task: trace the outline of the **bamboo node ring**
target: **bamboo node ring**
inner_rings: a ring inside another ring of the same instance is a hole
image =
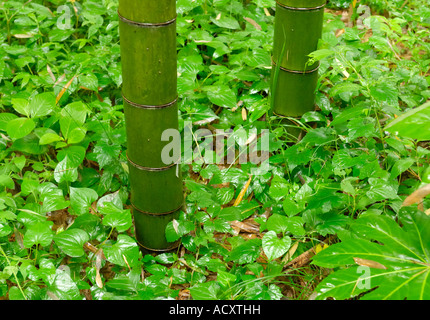
[[[281,7],[285,8],[285,9],[301,11],[307,11],[318,10],[325,7],[327,5],[327,1],[325,4],[315,7],[302,8],[298,7],[291,7],[281,3],[278,1],[275,2]]]
[[[147,23],[134,21],[126,18],[121,15],[118,10],[118,16],[120,20],[128,24],[139,27],[160,27],[169,25],[175,23],[176,19],[176,17],[173,19],[165,22],[157,23]]]

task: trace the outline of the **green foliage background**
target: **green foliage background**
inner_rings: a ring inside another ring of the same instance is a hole
[[[397,234],[402,234],[397,222],[401,217],[409,227],[417,221],[427,226],[429,218],[416,210],[402,214],[402,201],[412,192],[430,181],[428,141],[383,129],[397,117],[424,104],[430,98],[430,49],[429,40],[430,12],[425,1],[364,1],[373,11],[367,18],[358,5],[353,12],[351,26],[337,10],[348,7],[352,1],[331,1],[326,14],[320,49],[311,56],[321,62],[316,111],[305,114],[297,123],[307,134],[300,140],[290,135],[287,126],[269,112],[269,87],[275,0],[177,0],[178,91],[180,99],[180,128],[189,120],[198,128],[233,130],[236,146],[243,146],[248,137],[242,133],[254,128],[270,130],[270,171],[254,174],[242,202],[237,206],[231,206],[248,180],[253,164],[222,166],[200,163],[182,167],[187,193],[187,209],[176,223],[168,226],[166,236],[172,240],[183,237],[180,251],[155,255],[143,255],[136,244],[128,200],[128,169],[125,155],[126,141],[121,93],[121,65],[116,1],[2,1],[0,9],[0,297],[11,299],[145,299],[168,298],[219,299],[308,299],[320,281],[326,280],[315,292],[322,298],[331,295],[345,300],[367,292],[353,290],[359,274],[346,267],[354,264],[351,248],[357,248],[366,238],[357,227],[383,221]],[[405,298],[413,288],[428,288],[429,241],[418,248],[421,263],[416,287],[396,287],[396,295],[384,295],[399,279],[388,276],[368,298]],[[310,266],[291,268],[287,263],[326,239],[331,241]],[[253,232],[240,232],[231,225],[236,220],[255,227]],[[339,289],[327,294],[323,287],[329,280]],[[332,260],[329,252],[348,254],[348,259]],[[397,267],[392,259],[378,261],[386,267]],[[328,268],[337,268],[343,271],[327,278]],[[394,260],[405,252],[393,247]],[[370,229],[369,234],[382,243],[384,239]],[[407,273],[412,262],[403,261]],[[429,228],[414,232],[417,237]],[[368,258],[372,251],[360,252]]]

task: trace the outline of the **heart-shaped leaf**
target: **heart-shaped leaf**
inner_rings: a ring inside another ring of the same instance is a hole
[[[85,254],[83,247],[84,243],[88,241],[89,237],[88,233],[83,230],[79,229],[69,229],[57,234],[54,238],[55,242],[62,251],[71,257],[79,257]]]
[[[291,238],[287,236],[282,237],[284,238],[279,239],[275,231],[269,231],[263,236],[262,243],[263,250],[266,255],[270,261],[278,258],[285,254],[289,249],[291,245]]]
[[[16,140],[24,137],[28,135],[32,132],[36,125],[34,121],[32,119],[28,118],[19,118],[9,121],[9,122],[7,126],[7,132],[10,137],[14,140]]]

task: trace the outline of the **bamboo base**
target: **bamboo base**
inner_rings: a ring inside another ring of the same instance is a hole
[[[148,251],[157,252],[165,252],[173,250],[178,247],[180,242],[178,241],[172,243],[167,241],[165,237],[160,237],[160,234],[164,235],[168,223],[174,219],[178,219],[180,213],[180,209],[172,213],[153,215],[155,214],[144,213],[133,207],[133,213],[135,228],[135,233],[136,239],[140,247]]]
[[[272,71],[272,86],[271,90],[273,94],[273,112],[276,114],[287,117],[300,117],[306,112],[315,110],[315,92],[318,80],[318,69],[311,72],[305,73],[291,72],[283,69],[279,69],[276,84],[274,74],[276,71],[277,66],[273,64]]]

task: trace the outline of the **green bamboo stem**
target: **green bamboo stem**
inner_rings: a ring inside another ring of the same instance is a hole
[[[322,34],[324,7],[327,0],[278,0],[276,10],[275,20],[274,43],[272,59],[272,78],[271,82],[272,102],[272,109],[274,113],[280,116],[291,117],[300,117],[306,112],[314,110],[315,96],[315,91],[317,84],[319,63],[308,64],[309,54],[317,50],[318,42]]]
[[[137,241],[143,249],[151,251],[166,251],[175,248],[178,243],[168,243],[165,237],[165,229],[168,223],[178,216],[184,201],[182,179],[179,164],[163,163],[162,150],[170,142],[161,140],[163,131],[170,129],[178,129],[177,80],[176,36],[176,0],[120,0],[118,9],[123,81],[122,91],[123,95],[128,147],[127,154],[129,162],[129,176],[131,191],[131,200]]]

